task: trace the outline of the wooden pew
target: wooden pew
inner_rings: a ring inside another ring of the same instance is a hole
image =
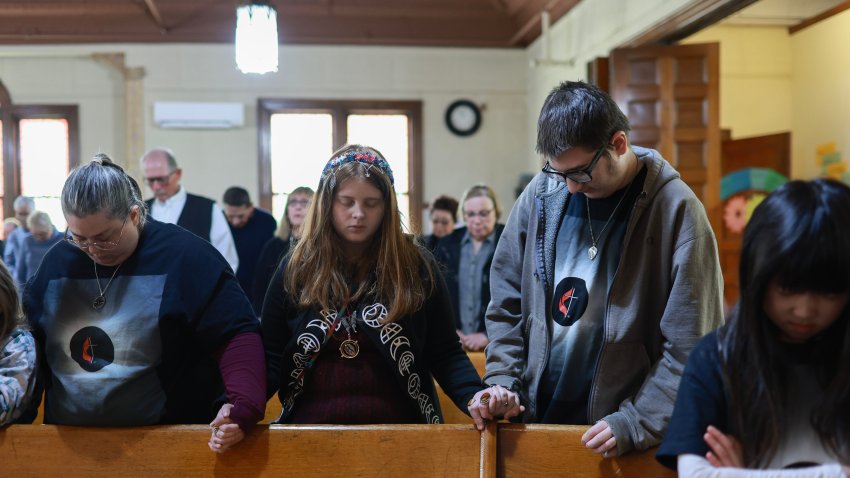
[[[606,478],[642,478],[646,477],[661,478],[675,478],[676,473],[655,461],[655,448],[641,452],[632,452],[621,457],[606,459],[591,451],[581,444],[581,437],[589,427],[585,426],[524,424],[498,424],[496,470],[499,477],[521,476],[525,477],[548,476],[567,476],[581,478],[599,477]]]
[[[673,478],[675,474],[654,461],[654,450],[630,453],[620,458],[605,459],[581,446],[580,438],[588,426],[527,425],[490,423],[486,432],[480,433],[470,425],[389,425],[355,426],[307,425],[293,426],[257,426],[238,447],[222,455],[213,454],[206,445],[210,432],[207,426],[170,426],[127,428],[104,428],[16,425],[0,430],[0,462],[5,476],[100,476],[251,476],[398,476],[523,477],[556,476],[613,478],[646,477]]]
[[[452,424],[467,424],[471,423],[471,418],[463,411],[458,408],[448,397],[437,383],[437,392],[445,423]],[[485,352],[466,352],[478,372],[479,376],[483,376],[485,372]]]
[[[169,426],[126,428],[97,428],[42,425],[14,425],[0,431],[0,460],[4,476],[49,476],[78,477],[106,476],[197,477],[224,476],[402,476],[495,477],[492,458],[495,453],[495,426],[481,434],[471,426],[442,425],[308,426],[259,426],[234,449],[221,455],[213,454],[206,445],[211,430],[205,426]]]

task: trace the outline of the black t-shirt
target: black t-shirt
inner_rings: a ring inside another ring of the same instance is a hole
[[[163,423],[208,423],[215,415],[213,402],[224,392],[213,355],[236,334],[259,331],[259,324],[244,293],[227,263],[211,244],[179,227],[148,219],[135,252],[117,268],[98,266],[96,279],[93,261],[82,251],[66,242],[59,243],[47,253],[38,272],[25,289],[23,303],[29,322],[45,360],[39,367],[41,379],[46,386],[45,423],[91,426],[133,426]],[[101,309],[94,308],[93,302],[103,288],[106,301]]]

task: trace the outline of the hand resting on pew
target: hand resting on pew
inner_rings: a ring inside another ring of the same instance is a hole
[[[468,403],[468,409],[477,429],[481,431],[485,430],[485,420],[491,420],[507,419],[517,416],[525,410],[524,406],[520,404],[520,399],[518,394],[498,385],[494,385],[486,389],[479,391]]]

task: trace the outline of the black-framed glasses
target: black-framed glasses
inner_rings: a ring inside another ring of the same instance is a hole
[[[595,154],[592,160],[587,167],[581,169],[564,172],[559,171],[551,167],[551,166],[548,160],[542,169],[542,172],[547,174],[557,180],[564,182],[568,179],[574,182],[583,184],[592,181],[592,172],[602,155],[608,146],[606,145],[599,149]]]
[[[66,228],[64,239],[69,243],[83,250],[86,250],[92,247],[98,250],[103,251],[113,250],[118,247],[123,236],[123,232],[125,228],[129,215],[125,217],[125,218],[117,241],[79,241],[75,240]]]
[[[176,172],[176,170],[170,172],[164,176],[153,177],[149,177],[143,178],[148,185],[152,185],[154,183],[165,184],[169,181],[171,176]]]

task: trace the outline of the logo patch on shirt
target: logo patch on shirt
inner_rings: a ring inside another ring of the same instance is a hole
[[[584,280],[576,277],[567,277],[560,281],[556,288],[553,297],[551,310],[552,316],[555,322],[563,326],[571,326],[582,317],[588,305],[588,291]]]
[[[97,327],[89,326],[81,329],[73,335],[70,341],[70,345],[71,355],[74,361],[82,367],[85,371],[92,372],[96,372],[113,363],[114,359],[114,346],[112,341],[105,331]]]

